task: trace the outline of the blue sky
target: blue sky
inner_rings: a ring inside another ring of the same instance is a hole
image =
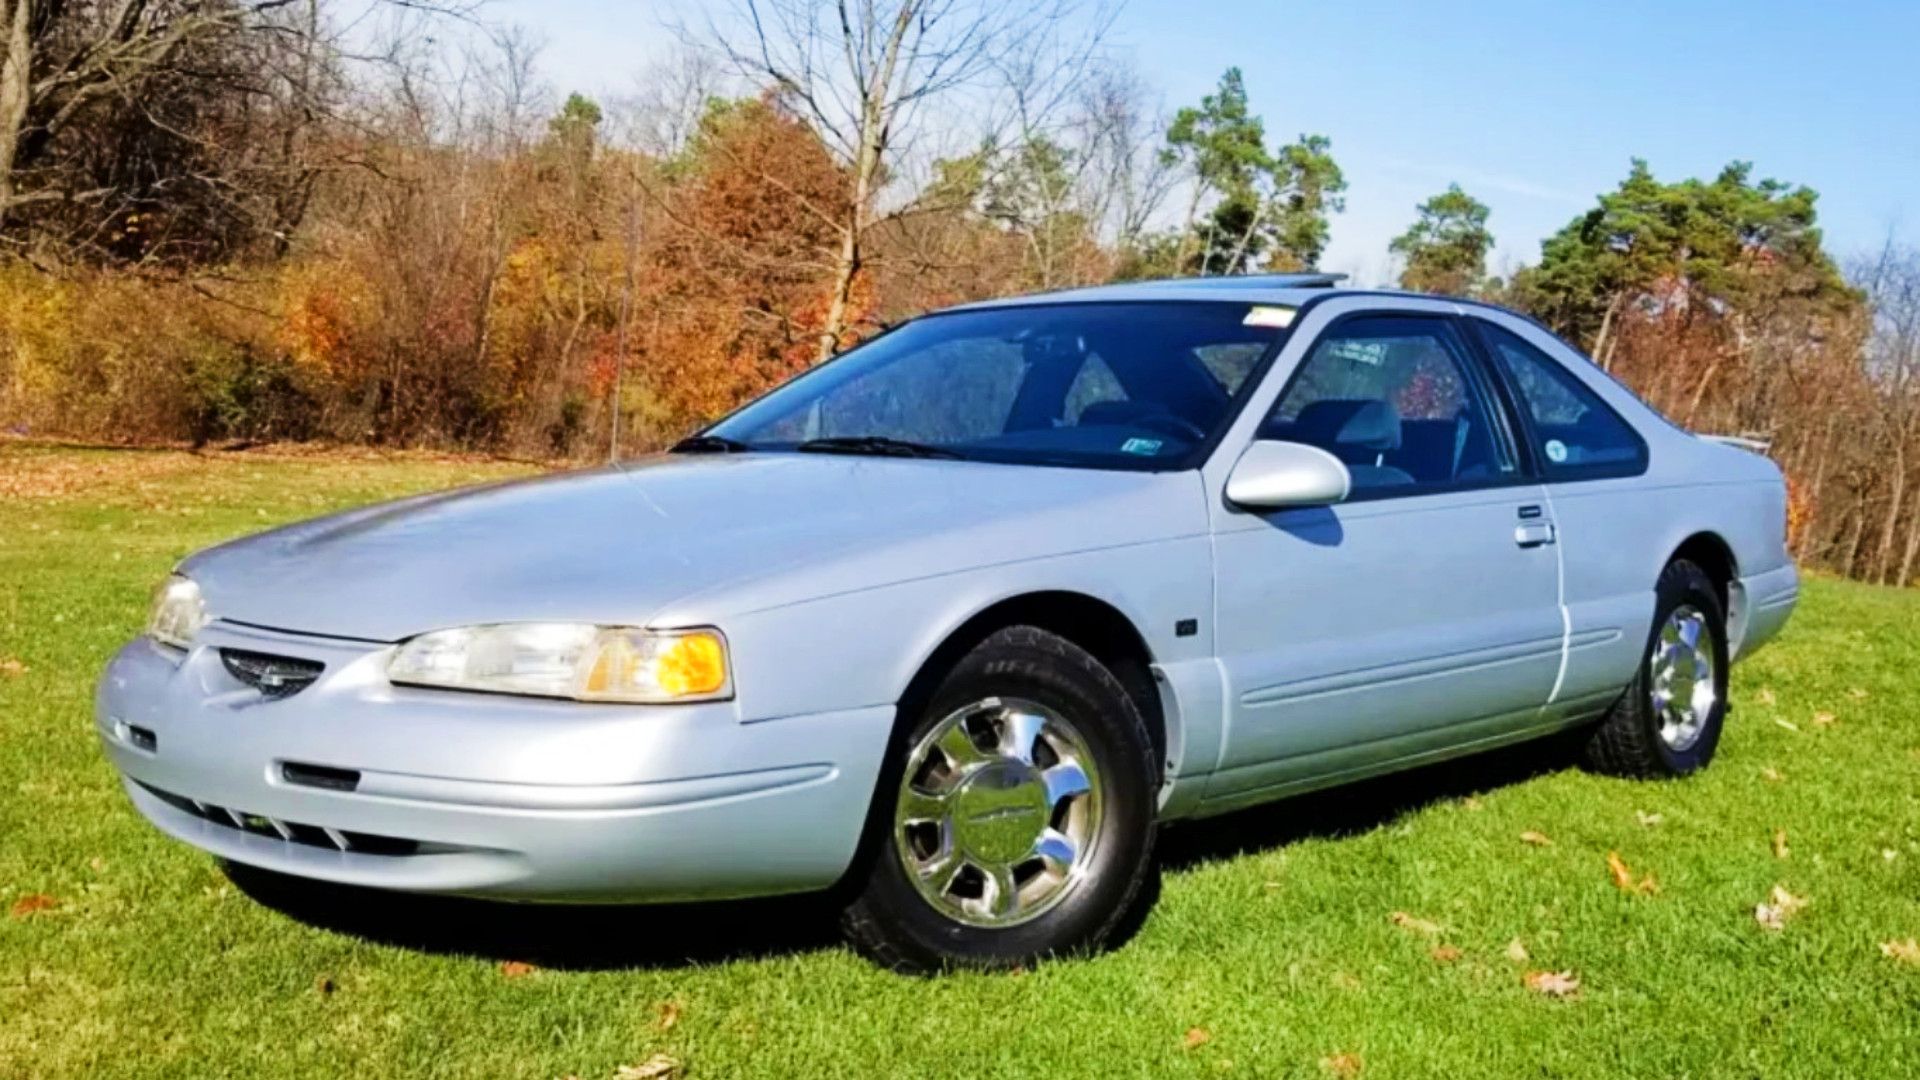
[[[1323,269],[1348,271],[1369,284],[1388,277],[1387,241],[1407,226],[1418,202],[1455,180],[1491,207],[1495,270],[1537,258],[1539,242],[1624,177],[1631,157],[1645,157],[1662,179],[1711,175],[1731,159],[1752,160],[1757,173],[1815,187],[1830,249],[1842,258],[1875,248],[1890,230],[1920,243],[1920,0],[1848,0],[1842,3],[1710,0],[1455,0],[1450,3],[1262,0],[1131,0],[1116,23],[1115,41],[1162,93],[1167,109],[1199,100],[1229,65],[1243,68],[1252,104],[1275,140],[1306,132],[1327,134],[1350,183],[1347,212],[1335,218]],[[668,45],[663,18],[698,6],[676,0],[495,0],[490,17],[525,25],[546,40],[543,68],[556,89],[618,94]]]

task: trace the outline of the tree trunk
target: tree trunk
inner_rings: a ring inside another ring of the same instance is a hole
[[[6,44],[0,55],[0,227],[5,227],[9,212],[17,198],[14,175],[20,139],[31,98],[31,76],[32,44],[30,34],[33,0],[0,0],[0,16],[6,19]]]
[[[1897,586],[1904,586],[1912,581],[1917,557],[1920,558],[1920,512],[1914,512],[1910,518],[1904,551],[1898,575],[1892,583]]]
[[[1615,293],[1604,313],[1602,322],[1592,348],[1592,355],[1603,371],[1610,371],[1609,358],[1606,348],[1614,319],[1623,294]]]
[[[1903,504],[1905,481],[1905,461],[1904,446],[1898,441],[1905,433],[1901,432],[1896,437],[1893,466],[1890,477],[1891,488],[1887,512],[1875,560],[1875,566],[1869,569],[1872,579],[1878,583],[1885,584],[1893,568],[1894,547]]]
[[[872,221],[877,180],[889,136],[889,126],[896,103],[891,100],[895,70],[905,37],[921,13],[917,3],[903,2],[891,29],[880,66],[863,92],[859,140],[853,167],[850,208],[834,268],[834,283],[827,313],[820,334],[816,358],[822,362],[838,352],[840,338],[846,327],[854,282],[861,267],[864,233]]]

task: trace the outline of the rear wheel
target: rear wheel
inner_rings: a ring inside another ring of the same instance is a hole
[[[922,972],[957,966],[1006,968],[1062,952],[1092,950],[1105,943],[1132,910],[1152,869],[1156,775],[1150,742],[1139,710],[1110,670],[1075,644],[1035,627],[1013,627],[997,632],[959,661],[912,720],[878,800],[872,827],[885,833],[842,920],[850,941],[869,957],[896,970]]]
[[[1729,658],[1722,601],[1713,580],[1694,563],[1678,559],[1667,566],[1657,583],[1655,620],[1635,679],[1585,746],[1587,761],[1599,771],[1635,777],[1682,776],[1707,766],[1715,754],[1725,718]]]

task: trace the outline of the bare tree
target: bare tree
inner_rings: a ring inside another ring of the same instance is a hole
[[[318,123],[345,93],[337,61],[345,52],[328,19],[324,0],[0,0],[0,230],[15,230],[27,208],[90,206],[128,210],[139,200],[191,188],[202,203],[275,240],[276,251],[306,212],[318,175],[311,152]],[[422,12],[465,12],[465,0],[374,0]],[[90,142],[83,133],[91,127],[101,133]]]
[[[1920,550],[1920,513],[1909,496],[1910,472],[1917,455],[1912,442],[1920,436],[1920,248],[1901,246],[1890,237],[1876,257],[1858,267],[1854,276],[1872,307],[1873,323],[1864,358],[1868,376],[1880,392],[1881,402],[1872,419],[1882,446],[1886,500],[1871,565],[1860,572],[1880,583],[1902,584],[1911,579]],[[1902,544],[1900,531],[1903,515],[1911,518]]]
[[[900,151],[929,107],[979,87],[999,66],[1039,52],[1038,43],[1056,38],[1081,7],[1079,0],[1048,0],[1017,7],[985,0],[740,0],[734,10],[739,26],[724,28],[710,19],[696,38],[714,45],[746,79],[771,86],[814,127],[847,170],[847,193],[840,217],[828,308],[818,336],[818,357],[825,358],[837,351],[848,325],[854,287],[865,260],[868,233],[885,218],[880,197]]]

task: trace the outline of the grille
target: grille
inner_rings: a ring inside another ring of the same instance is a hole
[[[144,790],[176,809],[212,824],[304,846],[361,854],[389,856],[409,856],[423,853],[425,845],[418,841],[289,822],[195,800],[140,783]]]
[[[225,668],[238,680],[261,691],[266,698],[275,700],[285,698],[297,693],[313,683],[324,670],[324,665],[317,661],[222,647],[220,654]]]

